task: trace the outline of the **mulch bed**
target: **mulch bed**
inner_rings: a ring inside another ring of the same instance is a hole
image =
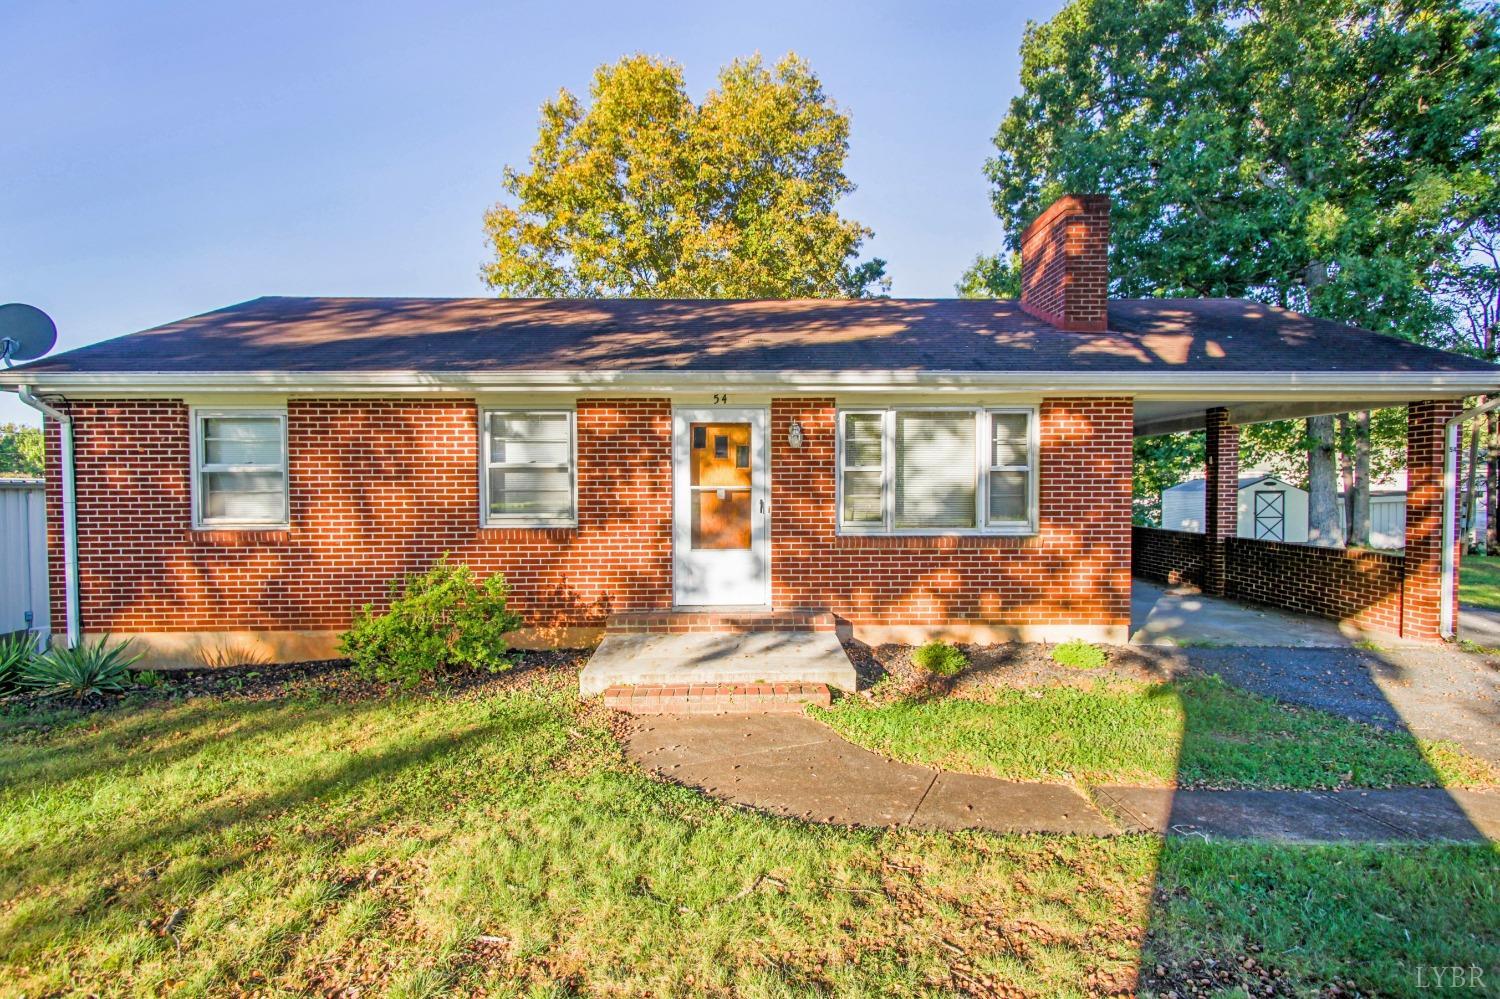
[[[1169,648],[1099,645],[1107,657],[1107,665],[1096,670],[1079,669],[1056,664],[1051,658],[1052,645],[1044,643],[1010,643],[986,645],[958,645],[970,659],[970,666],[956,677],[949,679],[935,676],[912,665],[914,646],[893,644],[870,646],[852,639],[843,644],[854,666],[861,691],[875,700],[926,695],[975,696],[992,689],[1030,689],[1062,686],[1091,687],[1099,682],[1140,683],[1164,682],[1187,673],[1191,668],[1186,656]]]
[[[202,697],[245,700],[278,700],[305,696],[350,703],[384,697],[403,690],[398,685],[362,679],[354,673],[348,660],[336,659],[280,664],[263,664],[154,671],[158,684],[80,700],[22,692],[0,697],[0,714],[23,717],[34,714],[44,728],[57,708],[67,709],[70,717],[123,707],[144,707]],[[524,685],[536,684],[577,687],[578,674],[589,657],[589,650],[567,649],[559,650],[514,650],[515,667],[500,673],[456,669],[404,692],[417,696],[482,697]]]

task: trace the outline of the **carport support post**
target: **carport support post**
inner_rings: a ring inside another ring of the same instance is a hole
[[[1205,411],[1206,464],[1204,509],[1205,554],[1202,590],[1213,595],[1225,595],[1227,587],[1228,540],[1236,535],[1238,523],[1238,476],[1239,440],[1238,427],[1229,423],[1229,410],[1219,407]]]
[[[1454,501],[1445,471],[1445,445],[1452,432],[1447,425],[1463,409],[1461,400],[1412,402],[1408,407],[1407,458],[1408,479],[1402,602],[1402,637],[1431,641],[1442,637],[1443,581],[1443,536],[1445,522],[1456,536],[1456,518],[1445,516],[1445,505]],[[1457,553],[1455,549],[1452,585],[1456,591]],[[1456,600],[1456,592],[1450,591],[1447,601]]]

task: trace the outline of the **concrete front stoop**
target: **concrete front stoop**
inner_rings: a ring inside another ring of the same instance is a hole
[[[580,695],[592,696],[613,688],[656,688],[638,695],[643,703],[653,701],[685,711],[726,710],[767,710],[790,692],[790,685],[825,690],[798,689],[801,697],[826,704],[828,686],[853,691],[857,683],[854,668],[833,629],[832,616],[820,611],[692,611],[652,612],[612,617],[603,639],[580,676]],[[618,704],[626,699],[622,692],[611,698]],[[747,688],[772,687],[751,694]]]

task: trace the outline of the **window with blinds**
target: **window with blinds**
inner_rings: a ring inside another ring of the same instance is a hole
[[[201,528],[230,527],[283,528],[288,524],[286,420],[284,412],[264,410],[193,410],[194,487],[194,525]]]
[[[576,522],[574,503],[574,417],[572,411],[503,411],[486,411],[483,416],[484,475],[483,486],[486,523],[495,526],[567,526]]]
[[[839,423],[839,523],[847,533],[1029,533],[1035,529],[1036,489],[1035,458],[1035,414],[1032,408],[914,408],[841,412]]]

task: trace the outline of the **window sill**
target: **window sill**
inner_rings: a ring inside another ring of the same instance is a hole
[[[487,532],[517,532],[551,534],[568,533],[577,531],[577,522],[561,523],[555,522],[529,523],[487,522],[480,525],[481,530]]]
[[[836,547],[844,548],[901,549],[932,550],[965,549],[1026,548],[1038,546],[1041,542],[1038,533],[1023,534],[947,534],[899,535],[877,534],[838,534],[835,539]]]
[[[210,546],[239,547],[272,546],[291,542],[291,533],[289,527],[231,527],[195,526],[188,533],[187,540],[191,543]]]

